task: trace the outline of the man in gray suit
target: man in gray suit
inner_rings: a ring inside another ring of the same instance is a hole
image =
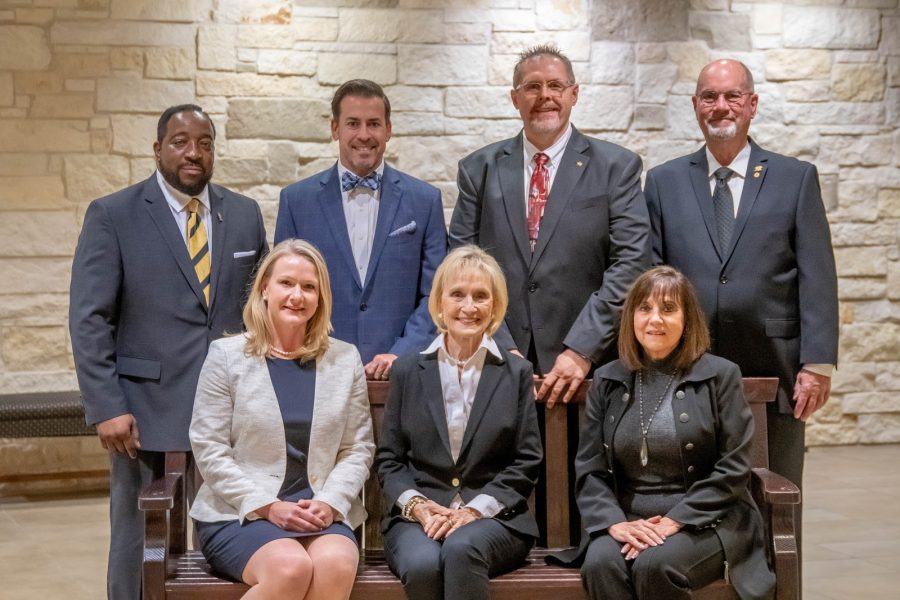
[[[702,69],[692,101],[707,145],[696,152],[649,170],[644,191],[651,216],[653,262],[673,265],[694,283],[710,325],[713,352],[738,364],[744,376],[779,377],[778,401],[768,407],[769,467],[801,486],[804,454],[804,421],[827,401],[838,348],[838,309],[836,272],[829,230],[814,165],[765,150],[747,136],[758,105],[752,75],[744,64],[733,60],[717,60]]]
[[[489,145],[460,160],[458,174],[459,195],[449,228],[451,247],[473,242],[492,254],[502,266],[509,287],[510,303],[505,322],[495,335],[499,346],[522,353],[546,379],[538,393],[551,405],[560,397],[567,402],[592,367],[614,356],[619,314],[626,292],[635,277],[647,266],[648,216],[640,188],[641,160],[636,154],[613,144],[585,136],[569,124],[569,115],[580,94],[569,59],[554,46],[544,45],[523,52],[514,70],[511,100],[523,119],[523,131],[513,138]]]
[[[209,183],[213,171],[215,127],[199,106],[181,105],[167,109],[160,117],[154,151],[158,170],[145,181],[95,201],[88,207],[73,261],[69,319],[75,365],[88,423],[96,425],[101,444],[110,451],[111,469],[110,499],[111,541],[108,566],[108,597],[115,600],[140,598],[143,520],[137,501],[140,489],[163,471],[165,451],[189,451],[188,431],[198,376],[210,342],[226,333],[242,330],[242,296],[256,262],[268,249],[260,210],[255,201]]]

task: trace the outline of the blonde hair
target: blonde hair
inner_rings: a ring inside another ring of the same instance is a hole
[[[474,245],[464,245],[451,251],[437,268],[430,293],[428,305],[430,315],[436,326],[441,333],[446,333],[447,329],[446,324],[441,317],[441,297],[445,288],[463,271],[469,269],[479,270],[487,276],[490,282],[492,298],[492,312],[486,332],[491,335],[499,328],[505,317],[508,304],[508,294],[505,278],[499,265],[493,257],[480,248]]]
[[[289,239],[281,242],[266,256],[258,267],[243,314],[247,340],[245,350],[246,355],[263,357],[270,353],[273,343],[272,324],[268,311],[267,303],[263,298],[263,288],[268,282],[277,261],[286,256],[292,255],[301,257],[312,263],[316,270],[319,296],[317,309],[308,322],[304,343],[297,358],[302,362],[318,359],[324,354],[328,347],[328,335],[332,329],[331,321],[332,299],[329,274],[323,257],[319,251],[307,241],[298,239]]]

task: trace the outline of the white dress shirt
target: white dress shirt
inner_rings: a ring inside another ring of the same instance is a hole
[[[200,205],[198,211],[201,221],[207,232],[207,243],[209,255],[212,261],[212,227],[211,210],[208,189],[208,185],[204,187],[200,194],[193,196],[188,195],[176,189],[168,183],[158,170],[156,174],[157,181],[172,213],[187,248],[187,231],[188,215],[187,206],[192,198],[198,198]]]
[[[526,216],[528,209],[528,200],[531,177],[535,167],[534,155],[538,153],[542,152],[548,156],[548,161],[545,166],[549,172],[549,184],[551,189],[562,157],[572,132],[572,125],[569,123],[566,130],[560,138],[545,150],[538,150],[528,139],[523,133],[524,166],[524,190],[525,192],[523,200],[526,208]]]
[[[502,356],[494,340],[485,334],[482,339],[478,349],[463,364],[460,372],[458,362],[446,351],[445,334],[440,334],[422,354],[429,354],[437,352],[437,356],[452,459],[457,462],[466,427],[483,369],[486,356],[488,352],[498,358]],[[470,503],[465,504],[458,493],[452,501],[449,508],[457,509],[465,506],[475,509],[484,517],[490,518],[505,510],[505,506],[492,496],[485,494],[478,494]],[[416,490],[410,489],[401,494],[396,503],[401,508],[415,495],[425,496]]]
[[[348,191],[342,191],[342,205],[355,264],[361,283],[365,283],[369,261],[373,244],[379,207],[380,189],[376,191],[362,187],[358,187]],[[343,173],[350,171],[337,161],[339,181],[342,181]],[[374,171],[383,176],[384,168],[384,161]]]

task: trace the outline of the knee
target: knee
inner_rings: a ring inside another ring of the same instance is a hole
[[[632,568],[634,585],[639,597],[651,597],[660,590],[667,589],[684,589],[689,587],[686,578],[681,575],[664,553],[660,551],[661,547],[646,549],[634,561]]]
[[[470,572],[479,568],[487,569],[487,561],[477,547],[461,536],[458,537],[450,536],[444,542],[441,549],[441,557],[444,570],[446,573],[457,572],[463,576]]]
[[[346,546],[334,545],[324,552],[318,552],[312,564],[316,579],[325,579],[337,583],[345,583],[352,584],[358,571],[359,553],[355,545],[346,544]]]
[[[619,544],[607,536],[603,536],[592,541],[587,550],[581,569],[582,581],[591,598],[626,597],[621,591],[630,587],[628,565],[621,554]],[[613,589],[617,593],[612,593]]]
[[[304,589],[309,586],[312,576],[313,565],[309,556],[304,553],[286,553],[284,554],[277,554],[269,557],[263,572],[264,576],[260,578],[260,583],[265,583],[281,589]]]
[[[399,575],[404,586],[416,588],[423,587],[431,588],[442,586],[442,571],[439,556],[428,552],[422,553],[412,553],[404,559],[403,564],[399,565]]]

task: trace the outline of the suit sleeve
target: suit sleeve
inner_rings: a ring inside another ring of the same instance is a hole
[[[264,221],[259,204],[254,201],[257,218],[257,236],[258,240],[257,257],[257,265],[259,265],[264,257],[268,254],[269,250]],[[251,279],[247,283],[248,294],[249,293],[249,289],[252,284],[252,278],[255,273],[255,268],[251,274]]]
[[[420,258],[418,300],[416,308],[405,323],[403,335],[391,346],[390,353],[398,356],[423,350],[435,336],[435,329],[427,307],[435,271],[446,255],[447,251],[447,237],[440,192],[436,189],[429,188],[434,192],[429,203],[430,208],[423,240],[422,254]]]
[[[283,188],[280,193],[279,208],[277,213],[274,240],[275,245],[286,239],[297,238],[297,230],[293,220],[293,216],[291,210],[291,194],[287,188]]]
[[[603,397],[607,387],[602,385],[603,380],[595,376],[588,394],[585,412],[585,419],[581,431],[578,450],[575,461],[576,482],[575,487],[576,500],[582,520],[582,526],[587,533],[592,535],[605,532],[611,525],[628,520],[613,491],[611,479],[613,475],[608,469],[608,445],[604,439],[604,424],[606,401]]]
[[[399,497],[407,490],[417,489],[416,481],[410,469],[408,456],[410,449],[409,440],[403,431],[401,419],[405,394],[406,380],[409,375],[409,368],[412,363],[396,363],[390,378],[389,395],[383,417],[380,439],[375,458],[376,469],[388,506],[395,506]],[[416,398],[409,399],[414,402]]]
[[[722,519],[727,511],[732,510],[739,497],[745,493],[749,482],[751,466],[751,445],[753,437],[753,427],[752,412],[743,395],[740,370],[736,365],[730,364],[727,369],[717,375],[715,387],[710,388],[715,395],[711,400],[718,414],[716,421],[716,436],[718,457],[709,476],[693,483],[684,497],[666,516],[682,524],[697,527],[707,526]]]
[[[799,306],[801,322],[800,364],[814,363],[837,364],[839,325],[837,276],[829,226],[821,196],[817,172],[815,166],[809,165],[805,171],[801,185],[796,217],[795,242],[799,283]]]
[[[105,206],[94,201],[87,209],[74,257],[70,290],[69,327],[77,376],[85,408],[86,423],[94,424],[132,412],[119,384],[116,363],[117,356],[116,341],[120,306],[119,301],[123,278],[122,258],[114,224]]]
[[[618,176],[611,178],[611,188],[609,192],[609,256],[600,289],[593,292],[568,332],[563,342],[565,346],[597,362],[616,337],[621,309],[628,290],[635,278],[648,267],[649,220],[646,205],[640,187],[641,159],[633,154]]]
[[[665,257],[663,233],[662,213],[655,174],[652,168],[647,174],[644,189],[644,195],[648,210],[650,226],[650,254],[649,258],[651,267],[665,264]]]

